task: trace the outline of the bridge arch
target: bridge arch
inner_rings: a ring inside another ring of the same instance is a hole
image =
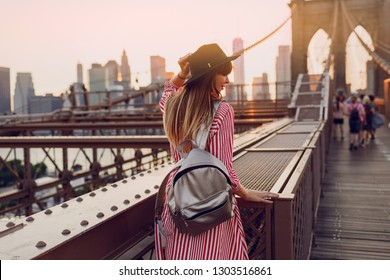
[[[308,74],[311,75],[321,74],[323,73],[330,48],[331,40],[328,33],[321,28],[320,27],[312,37],[308,45],[308,54],[307,58],[308,68]]]
[[[332,53],[334,60],[334,84],[336,88],[346,88],[346,52],[345,47],[350,34],[357,26],[361,25],[370,35],[373,41],[376,52],[379,55],[386,61],[390,61],[390,53],[376,47],[380,43],[390,46],[390,4],[390,0],[354,0],[344,1],[342,5],[340,0],[314,0],[310,1],[300,0],[292,0],[290,4],[292,11],[292,79],[295,81],[300,73],[308,73],[307,60],[307,50],[311,39],[318,30],[322,29],[328,34],[332,34],[334,10],[338,10]],[[383,82],[389,75],[379,67],[375,68],[375,91],[377,96],[383,97]],[[347,19],[347,18],[351,18],[352,27]]]
[[[346,82],[351,85],[351,90],[363,89],[367,88],[367,92],[370,94],[374,94],[374,81],[372,73],[374,69],[371,56],[364,48],[360,43],[355,33],[355,31],[364,42],[368,45],[372,51],[374,51],[373,42],[372,38],[366,29],[362,25],[357,25],[353,32],[349,34],[346,45]],[[363,75],[364,71],[368,71],[367,75]]]

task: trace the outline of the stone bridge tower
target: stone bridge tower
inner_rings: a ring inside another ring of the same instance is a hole
[[[334,78],[335,88],[345,88],[346,84],[346,43],[351,33],[359,24],[368,32],[372,39],[375,48],[375,52],[390,63],[390,52],[382,50],[380,46],[386,45],[390,50],[390,0],[342,0],[354,22],[353,28],[349,27],[339,0],[314,0],[310,1],[300,0],[292,0],[290,4],[292,11],[292,78],[295,82],[299,73],[307,73],[307,61],[308,47],[312,38],[319,29],[323,29],[330,37],[332,33],[333,23],[333,13],[335,5],[339,5],[336,32],[334,40],[334,46],[332,50],[334,70]],[[383,81],[389,76],[381,69],[375,66],[375,96],[383,97]]]

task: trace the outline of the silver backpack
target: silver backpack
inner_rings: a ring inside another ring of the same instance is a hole
[[[233,217],[234,211],[232,185],[228,172],[224,164],[217,158],[208,152],[204,150],[210,128],[200,131],[191,151],[187,154],[182,152],[183,146],[189,142],[182,142],[177,149],[181,155],[182,159],[178,162],[175,169],[170,172],[164,180],[160,188],[156,204],[156,221],[161,224],[161,217],[163,196],[167,179],[172,171],[178,170],[171,181],[167,196],[167,202],[172,218],[180,232],[190,234],[194,236],[202,233]],[[220,102],[213,104],[216,112]]]

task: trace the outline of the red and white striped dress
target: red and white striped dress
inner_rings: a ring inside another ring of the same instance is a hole
[[[238,207],[237,205],[234,210],[234,216],[230,219],[220,224],[216,227],[206,232],[196,236],[180,233],[176,227],[170,215],[167,203],[164,203],[164,207],[162,215],[162,225],[165,239],[161,237],[159,229],[157,225],[155,227],[155,239],[157,259],[170,260],[227,260],[248,259],[247,246]],[[236,192],[240,187],[240,183],[233,169],[232,158],[232,154],[234,135],[234,112],[232,107],[226,102],[221,103],[214,117],[206,145],[206,150],[221,160],[225,165],[229,173],[232,182],[234,186],[232,191]],[[170,81],[167,81],[164,86],[164,92],[160,104],[160,108],[164,114],[164,106],[166,102],[180,88]],[[180,158],[179,153],[171,146],[172,154],[176,163]],[[174,174],[172,174],[168,181],[168,186]],[[165,196],[169,188],[167,186]]]

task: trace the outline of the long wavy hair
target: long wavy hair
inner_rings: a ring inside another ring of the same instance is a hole
[[[232,63],[229,62],[211,70],[199,78],[183,86],[182,90],[167,100],[165,107],[163,119],[164,127],[168,139],[173,146],[176,147],[182,142],[186,140],[194,140],[202,124],[206,124],[206,127],[211,124],[212,120],[214,106],[213,105],[213,101],[222,99],[222,95],[216,87],[215,78],[217,74],[226,75],[230,74],[232,70]]]

